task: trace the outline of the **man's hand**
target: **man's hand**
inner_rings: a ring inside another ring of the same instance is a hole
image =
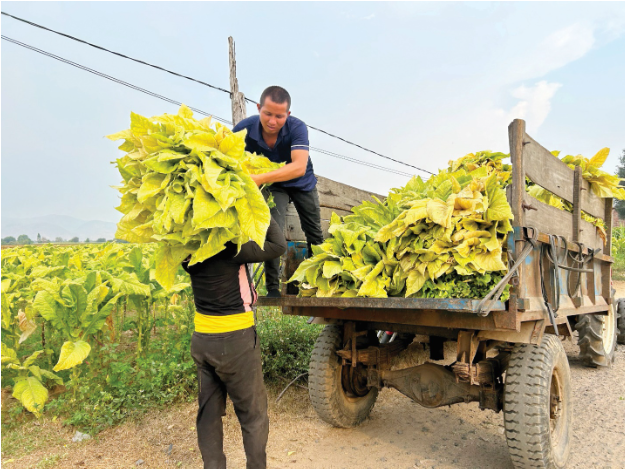
[[[265,183],[262,180],[262,175],[257,175],[251,174],[250,176],[251,178],[255,183],[258,187]]]
[[[278,169],[265,173],[257,175],[250,175],[254,182],[259,186],[263,184],[287,181],[303,176],[306,172],[309,155],[307,150],[295,150],[291,152],[292,162]]]

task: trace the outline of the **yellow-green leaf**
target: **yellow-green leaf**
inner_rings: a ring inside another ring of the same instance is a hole
[[[179,109],[177,114],[182,117],[191,119],[192,117],[193,119],[193,112],[184,104],[182,104]]]
[[[232,238],[232,234],[227,228],[216,228],[211,231],[207,240],[198,250],[194,252],[190,261],[190,265],[192,265],[203,261],[222,251],[225,247],[226,242]],[[172,285],[168,285],[168,289],[172,287]]]
[[[597,168],[601,168],[605,162],[609,154],[610,150],[610,149],[606,147],[597,152],[590,160],[589,163],[592,166]]]
[[[86,342],[82,340],[79,340],[74,342],[66,341],[61,348],[59,360],[53,369],[55,372],[72,368],[82,363],[89,354],[91,349],[90,345]]]
[[[183,145],[193,150],[200,152],[216,150],[218,149],[218,145],[214,136],[213,133],[207,132],[199,132],[190,136],[183,141]]]
[[[25,408],[37,416],[41,416],[44,406],[48,398],[48,391],[36,377],[31,376],[17,382],[14,387],[13,393],[13,397],[20,401]]]
[[[250,239],[255,241],[259,246],[263,248],[265,240],[266,232],[269,226],[271,218],[269,209],[262,195],[257,186],[249,176],[243,175],[244,182],[244,186],[246,190],[247,197],[238,199],[235,204],[240,224],[240,230]]]
[[[240,158],[243,156],[245,148],[245,140],[246,130],[243,130],[236,133],[231,134],[227,136],[220,142],[219,147],[220,152],[228,156],[236,158]]]
[[[19,360],[18,360],[16,352],[12,349],[5,345],[4,341],[2,344],[1,342],[1,363],[3,364],[10,363],[14,363],[19,364]]]

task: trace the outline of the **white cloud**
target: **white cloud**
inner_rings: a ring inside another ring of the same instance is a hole
[[[622,16],[617,16],[611,18],[601,25],[599,28],[604,40],[609,41],[616,39],[625,34],[625,18]]]
[[[375,18],[376,15],[373,13],[369,15],[362,18],[361,19],[365,20],[369,20]]]
[[[527,129],[533,133],[540,127],[547,117],[551,109],[551,100],[557,91],[562,85],[559,83],[549,83],[546,81],[541,81],[532,87],[527,87],[523,85],[513,91],[512,96],[520,100],[508,113],[508,120],[510,121],[516,118],[526,119],[527,124]]]
[[[542,41],[528,51],[515,59],[508,69],[509,83],[543,76],[549,72],[560,68],[582,57],[591,50],[595,43],[594,28],[588,24],[576,23],[567,27],[551,33]]]
[[[511,91],[511,96],[518,101],[510,108],[498,107],[491,103],[485,102],[474,110],[472,116],[463,116],[460,121],[459,130],[465,129],[460,134],[463,149],[487,149],[503,151],[508,148],[507,129],[510,123],[515,119],[522,119],[526,121],[526,131],[532,136],[537,135],[539,129],[547,118],[551,110],[551,101],[562,84],[540,81],[531,86],[520,86]],[[458,153],[462,150],[451,148],[452,154]]]

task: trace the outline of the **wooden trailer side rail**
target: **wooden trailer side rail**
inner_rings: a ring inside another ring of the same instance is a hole
[[[329,236],[328,231],[331,215],[335,212],[338,216],[352,215],[351,208],[367,200],[372,200],[371,196],[375,196],[382,200],[385,196],[363,190],[316,175],[318,180],[317,189],[320,205],[321,219],[321,223],[324,239]],[[286,216],[285,235],[287,241],[305,241],[306,239],[301,227],[299,218],[293,204],[289,203]]]
[[[512,208],[515,231],[509,242],[515,241],[515,252],[517,258],[525,244],[522,227],[532,227],[540,232],[539,241],[546,244],[549,240],[549,234],[565,237],[569,242],[568,247],[570,251],[578,251],[577,241],[585,245],[584,254],[600,248],[601,252],[583,268],[594,269],[594,273],[582,273],[581,278],[581,294],[571,298],[568,292],[568,272],[561,269],[560,316],[591,312],[606,313],[611,299],[611,256],[612,198],[600,198],[591,193],[589,182],[583,180],[579,166],[574,171],[553,155],[526,133],[524,120],[515,119],[509,126],[509,138],[512,167],[512,183],[508,190],[508,199]],[[521,307],[528,311],[544,310],[540,281],[542,274],[539,267],[540,249],[535,249],[520,268],[520,283],[512,293],[518,296]],[[558,196],[573,205],[573,213],[563,211],[543,203],[529,195],[525,189],[526,176],[536,184]],[[607,238],[604,244],[593,225],[581,218],[581,209],[592,216],[602,218],[606,226]],[[548,280],[548,265],[544,274]]]

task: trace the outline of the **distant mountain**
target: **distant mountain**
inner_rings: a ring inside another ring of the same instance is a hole
[[[22,234],[28,235],[32,240],[36,240],[38,232],[41,236],[53,241],[57,237],[61,237],[66,240],[77,237],[82,241],[87,238],[93,239],[104,238],[108,240],[113,238],[116,230],[116,223],[97,220],[91,220],[89,221],[69,216],[53,215],[27,218],[6,217],[2,217],[1,222],[1,238],[12,236],[16,238]]]

